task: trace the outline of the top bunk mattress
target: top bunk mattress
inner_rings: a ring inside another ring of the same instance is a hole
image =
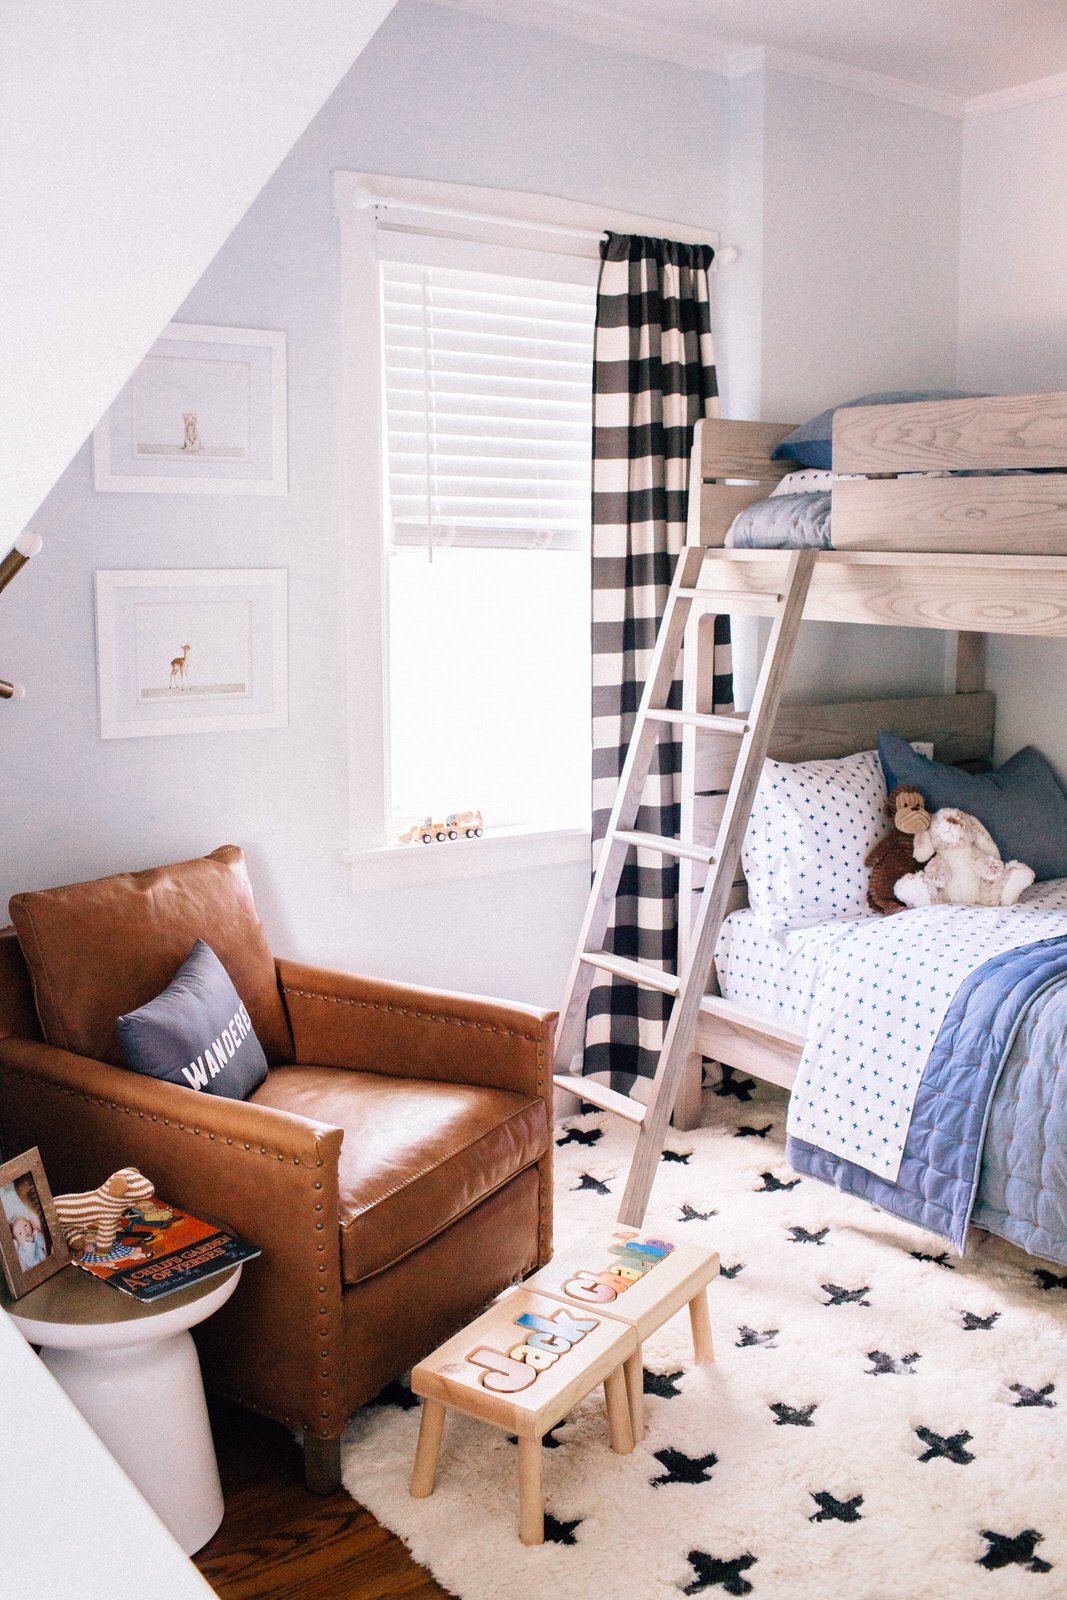
[[[811,548],[841,551],[1067,557],[1067,528],[1063,513],[1067,471],[1067,393],[1006,396],[955,395],[932,391],[923,396],[868,395],[835,407],[795,429],[780,424],[704,419],[699,440],[700,474],[711,490],[700,512],[702,542],[712,546],[726,544],[740,550]],[[737,485],[753,485],[758,502],[748,509],[753,494]],[[833,531],[828,495],[833,486]]]

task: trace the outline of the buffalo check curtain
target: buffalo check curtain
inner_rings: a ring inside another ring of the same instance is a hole
[[[609,233],[601,248],[594,354],[592,519],[593,787],[594,858],[604,835],[678,554],[685,542],[690,456],[695,421],[718,410],[715,364],[710,327],[708,273],[712,248]],[[658,992],[608,977],[594,984],[589,1005],[583,1070],[625,1093],[637,1077],[654,1075],[670,1001]],[[676,971],[678,916],[678,863],[655,852],[630,850],[624,866],[607,949],[642,962]],[[657,745],[636,828],[673,837],[679,833],[681,744],[665,731]],[[732,691],[728,618],[716,623],[715,708],[730,708]],[[681,677],[673,685],[670,705],[681,705]]]

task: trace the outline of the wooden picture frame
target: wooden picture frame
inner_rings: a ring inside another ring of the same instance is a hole
[[[70,1252],[59,1221],[38,1148],[34,1147],[0,1166],[0,1264],[10,1298],[19,1299],[70,1263]]]

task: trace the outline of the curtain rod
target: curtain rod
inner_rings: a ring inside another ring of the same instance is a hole
[[[358,209],[374,208],[379,206],[445,216],[459,220],[487,223],[549,233],[599,242],[606,235],[607,229],[595,230],[583,229],[557,224],[465,209],[377,194],[361,188],[356,194],[355,202]]]
[[[361,210],[383,207],[448,217],[457,220],[490,224],[530,231],[541,232],[599,243],[605,238],[609,230],[605,229],[595,230],[460,208],[380,194],[361,187],[355,193],[355,206]],[[715,264],[729,265],[738,259],[739,253],[736,247],[725,246],[715,250]]]

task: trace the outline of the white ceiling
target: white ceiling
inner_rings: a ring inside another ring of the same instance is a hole
[[[835,64],[856,74],[869,73],[926,91],[932,105],[944,96],[944,110],[960,110],[966,100],[999,93],[1067,72],[1067,4],[1060,0],[869,0],[435,0],[446,7],[554,31],[629,51],[727,73],[745,69],[744,53],[759,47],[808,59],[809,71],[821,63]]]

